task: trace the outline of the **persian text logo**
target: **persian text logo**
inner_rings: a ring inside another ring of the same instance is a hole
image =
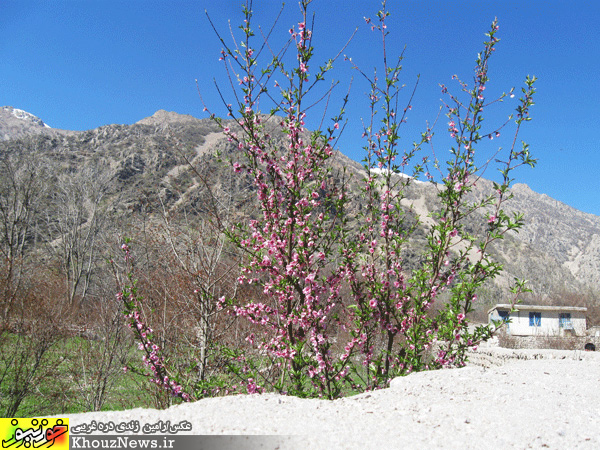
[[[68,419],[53,419],[9,418],[0,418],[0,436],[2,443],[2,448],[37,448],[47,448],[51,447],[55,450],[68,450],[69,446]]]

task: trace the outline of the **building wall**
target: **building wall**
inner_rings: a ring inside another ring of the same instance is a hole
[[[548,349],[577,350],[584,351],[586,344],[591,343],[596,346],[596,351],[600,351],[600,337],[590,336],[561,337],[559,336],[522,336],[508,335],[501,333],[497,336],[497,343],[500,347],[518,349]]]
[[[507,327],[507,334],[521,336],[554,336],[569,335],[569,332],[561,329],[559,325],[559,315],[564,311],[556,310],[521,310],[510,314],[511,321]],[[585,316],[582,312],[574,311],[568,311],[571,315],[571,323],[573,327],[572,333],[578,336],[586,334],[586,321]],[[536,312],[541,314],[540,326],[530,326],[529,312]],[[499,320],[500,317],[496,309],[490,315],[490,320]]]

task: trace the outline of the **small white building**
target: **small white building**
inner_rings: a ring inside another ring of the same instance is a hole
[[[506,334],[517,336],[582,336],[586,334],[586,316],[587,308],[583,307],[563,306],[515,305],[516,311],[511,312],[511,304],[498,304],[488,311],[489,322],[502,320],[506,321]]]

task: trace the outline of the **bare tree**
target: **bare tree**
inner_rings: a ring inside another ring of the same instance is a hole
[[[46,189],[45,178],[44,160],[33,152],[29,154],[13,152],[6,152],[0,155],[0,271],[2,278],[1,284],[2,288],[0,301],[2,306],[2,319],[6,321],[22,284],[27,253],[35,239],[40,205]]]
[[[229,320],[227,324],[217,319],[221,308],[217,302],[221,298],[234,299],[237,293],[241,254],[231,244],[224,231],[232,225],[237,209],[237,205],[244,202],[248,193],[246,188],[240,188],[239,181],[230,171],[225,172],[230,176],[221,177],[216,183],[215,171],[229,168],[213,159],[209,165],[204,161],[197,161],[195,165],[180,152],[193,178],[193,187],[184,194],[178,204],[169,209],[161,197],[163,239],[168,243],[173,261],[191,282],[193,290],[183,297],[182,308],[194,317],[195,342],[190,342],[191,346],[197,349],[197,381],[202,383],[209,375],[209,354],[222,337],[228,334],[235,321]]]
[[[195,342],[190,343],[198,352],[197,380],[202,382],[207,374],[207,361],[209,357],[209,349],[228,328],[222,326],[217,328],[215,319],[219,311],[217,300],[222,297],[232,298],[236,296],[237,286],[236,278],[239,274],[239,257],[227,247],[228,240],[210,221],[199,219],[191,223],[188,215],[183,210],[179,221],[172,221],[163,203],[163,237],[171,252],[166,269],[171,272],[174,268],[173,263],[188,281],[191,290],[180,299],[182,309],[195,321]]]
[[[58,360],[52,357],[50,351],[64,337],[64,324],[68,313],[60,302],[55,302],[57,291],[53,276],[41,267],[36,247],[38,241],[41,213],[48,191],[47,174],[48,160],[43,157],[34,141],[23,140],[17,147],[0,149],[0,288],[0,411],[3,417],[11,417],[17,414],[25,400],[32,395],[39,384],[53,374]]]
[[[106,210],[103,200],[109,187],[110,175],[99,166],[89,166],[71,173],[62,172],[57,175],[47,214],[48,248],[59,263],[64,278],[65,292],[70,305],[81,305],[88,294],[98,254],[98,238],[105,224]]]
[[[29,152],[5,151],[0,154],[0,270],[2,291],[0,301],[2,312],[2,319],[7,322],[12,307],[22,286],[23,278],[28,251],[34,248],[37,235],[37,227],[39,220],[40,206],[46,191],[46,161],[34,151]]]

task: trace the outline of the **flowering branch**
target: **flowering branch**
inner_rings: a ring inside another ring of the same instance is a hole
[[[179,398],[187,402],[195,399],[183,390],[182,386],[170,375],[165,363],[161,348],[156,344],[153,329],[146,324],[141,315],[140,304],[141,299],[137,291],[136,281],[133,277],[133,257],[129,245],[129,241],[127,239],[121,248],[124,253],[124,258],[128,269],[127,274],[128,284],[124,284],[117,295],[117,299],[123,303],[125,316],[128,320],[128,326],[134,333],[138,341],[139,350],[145,353],[142,358],[145,365],[151,372],[150,381],[173,396]]]

